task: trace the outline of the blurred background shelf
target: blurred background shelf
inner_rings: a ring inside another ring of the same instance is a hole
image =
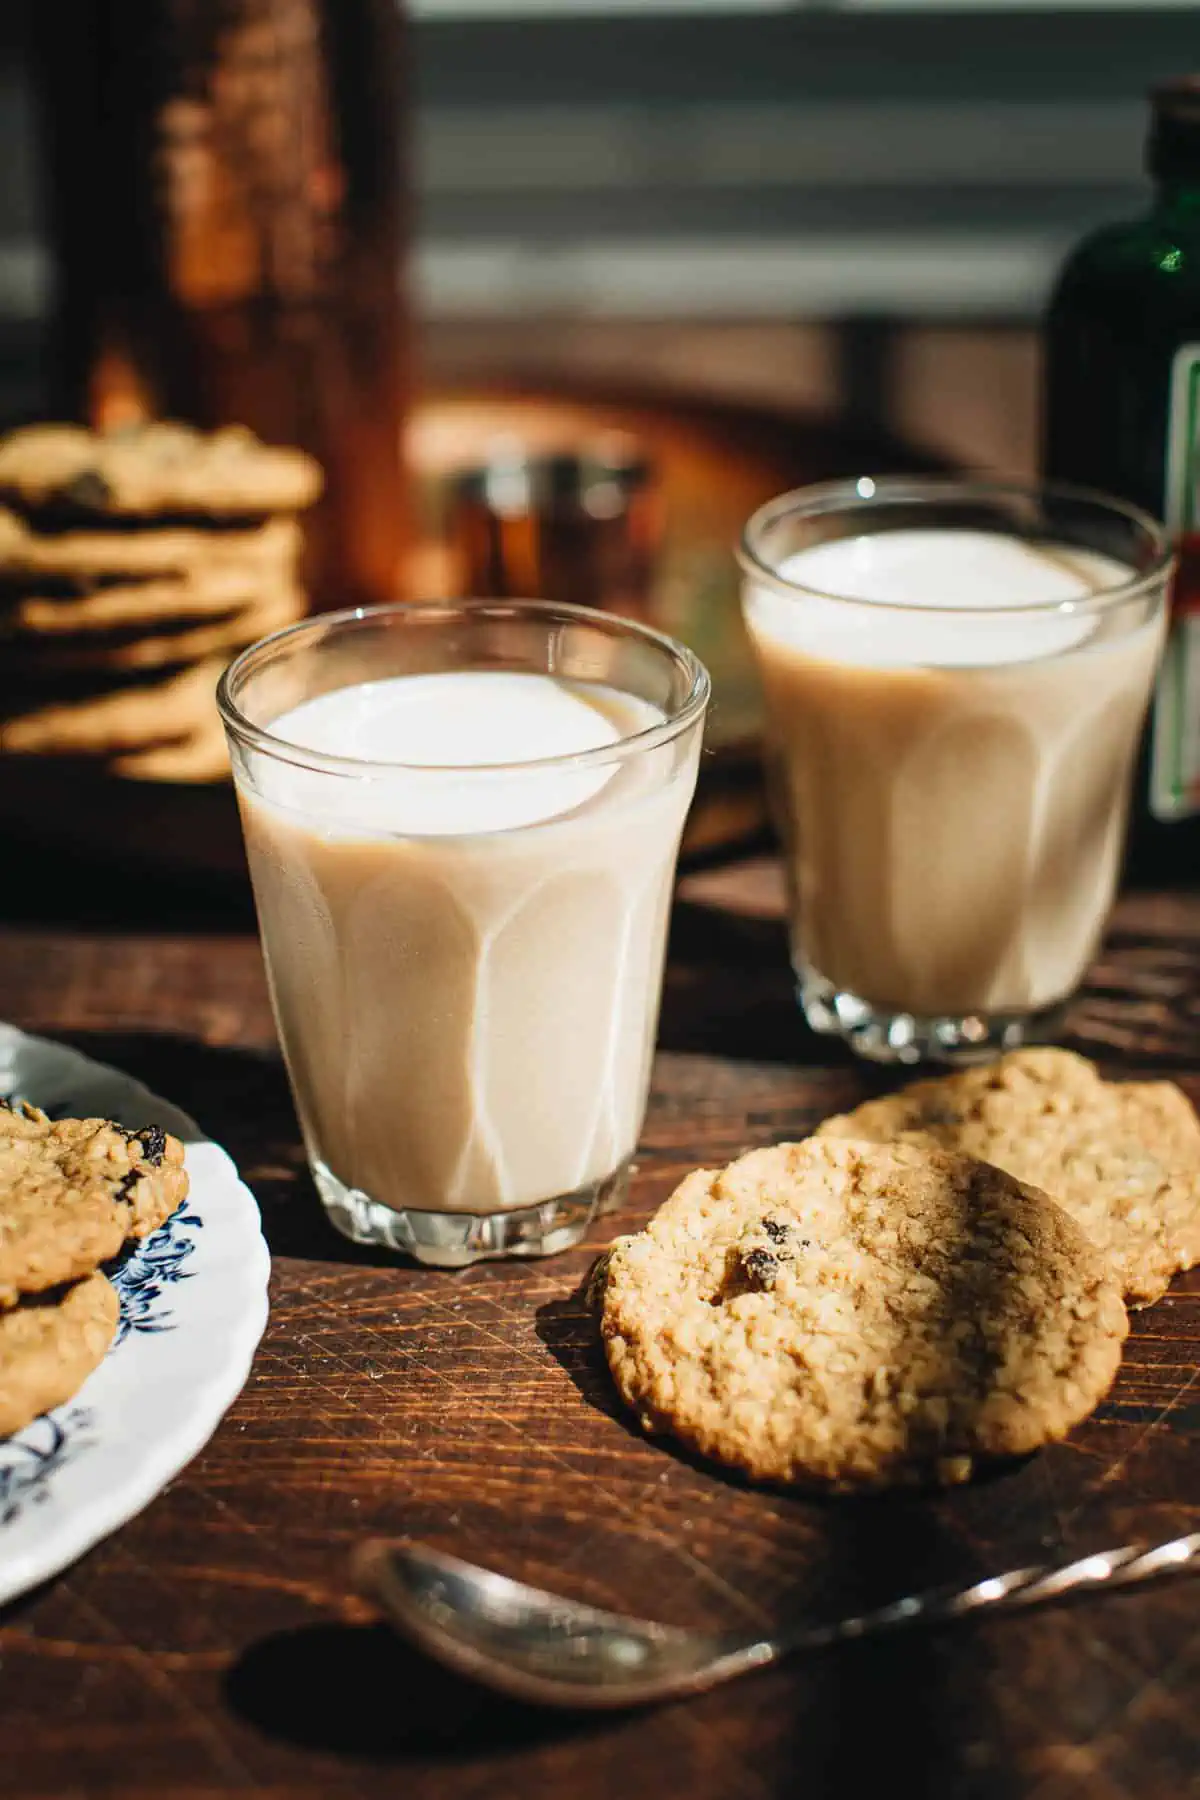
[[[1026,470],[1033,459],[1037,368],[1035,324],[1059,256],[1087,226],[1139,206],[1143,92],[1152,82],[1192,66],[1197,47],[1195,4],[912,3],[872,0],[813,5],[662,0],[416,0],[411,26],[417,219],[413,274],[430,380],[623,380],[668,392],[824,413],[974,465]],[[20,47],[22,12],[37,0],[8,0],[0,19],[0,416],[37,410],[36,354],[47,285]],[[932,400],[931,365],[944,372]]]

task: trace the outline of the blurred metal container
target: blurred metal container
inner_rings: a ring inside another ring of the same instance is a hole
[[[449,517],[450,543],[459,595],[492,598],[539,598],[590,606],[637,620],[649,617],[654,573],[662,537],[662,513],[653,466],[636,442],[624,436],[605,436],[576,450],[532,451],[514,438],[497,439],[484,463],[461,472],[453,481]]]

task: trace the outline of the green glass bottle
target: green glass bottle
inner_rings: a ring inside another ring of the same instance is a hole
[[[1043,458],[1046,475],[1094,487],[1136,503],[1167,522],[1178,542],[1179,558],[1168,643],[1143,746],[1132,813],[1129,863],[1134,875],[1152,879],[1200,878],[1200,80],[1199,75],[1167,84],[1153,91],[1147,163],[1156,188],[1151,210],[1140,218],[1100,229],[1077,247],[1061,273],[1046,319]]]

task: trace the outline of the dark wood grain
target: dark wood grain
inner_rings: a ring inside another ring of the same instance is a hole
[[[0,936],[0,1014],[123,1065],[187,1108],[234,1153],[260,1200],[274,1257],[271,1321],[249,1385],[204,1453],[142,1515],[55,1582],[0,1614],[0,1794],[26,1796],[399,1796],[451,1800],[512,1796],[840,1800],[892,1786],[942,1800],[1177,1800],[1200,1791],[1200,1618],[1189,1582],[1043,1613],[826,1653],[657,1714],[587,1720],[516,1707],[450,1678],[397,1643],[346,1590],[347,1551],[366,1532],[410,1533],[592,1599],[685,1622],[766,1624],[803,1605],[817,1611],[883,1598],[906,1586],[1200,1526],[1200,1278],[1186,1277],[1138,1321],[1113,1395],[1067,1443],[954,1495],[826,1504],[750,1488],[641,1438],[616,1404],[576,1289],[597,1246],[647,1215],[685,1168],[801,1131],[864,1091],[870,1076],[802,1030],[789,993],[773,869],[763,865],[689,880],[677,910],[653,1100],[629,1204],[587,1248],[541,1265],[484,1266],[454,1276],[397,1265],[343,1243],[323,1223],[303,1165],[254,942],[244,935],[107,937],[11,928]],[[1128,898],[1071,1021],[1071,1039],[1115,1072],[1170,1073],[1200,1102],[1200,898],[1178,893]]]

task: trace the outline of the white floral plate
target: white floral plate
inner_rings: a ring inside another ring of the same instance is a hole
[[[144,1507],[205,1444],[245,1381],[266,1322],[269,1261],[256,1202],[225,1151],[205,1138],[190,1119],[128,1076],[64,1047],[0,1023],[0,1096],[19,1096],[59,1116],[103,1116],[133,1128],[157,1122],[184,1141],[191,1192],[173,1218],[109,1270],[120,1297],[119,1332],[106,1359],[68,1404],[0,1443],[0,1605],[52,1576]]]

